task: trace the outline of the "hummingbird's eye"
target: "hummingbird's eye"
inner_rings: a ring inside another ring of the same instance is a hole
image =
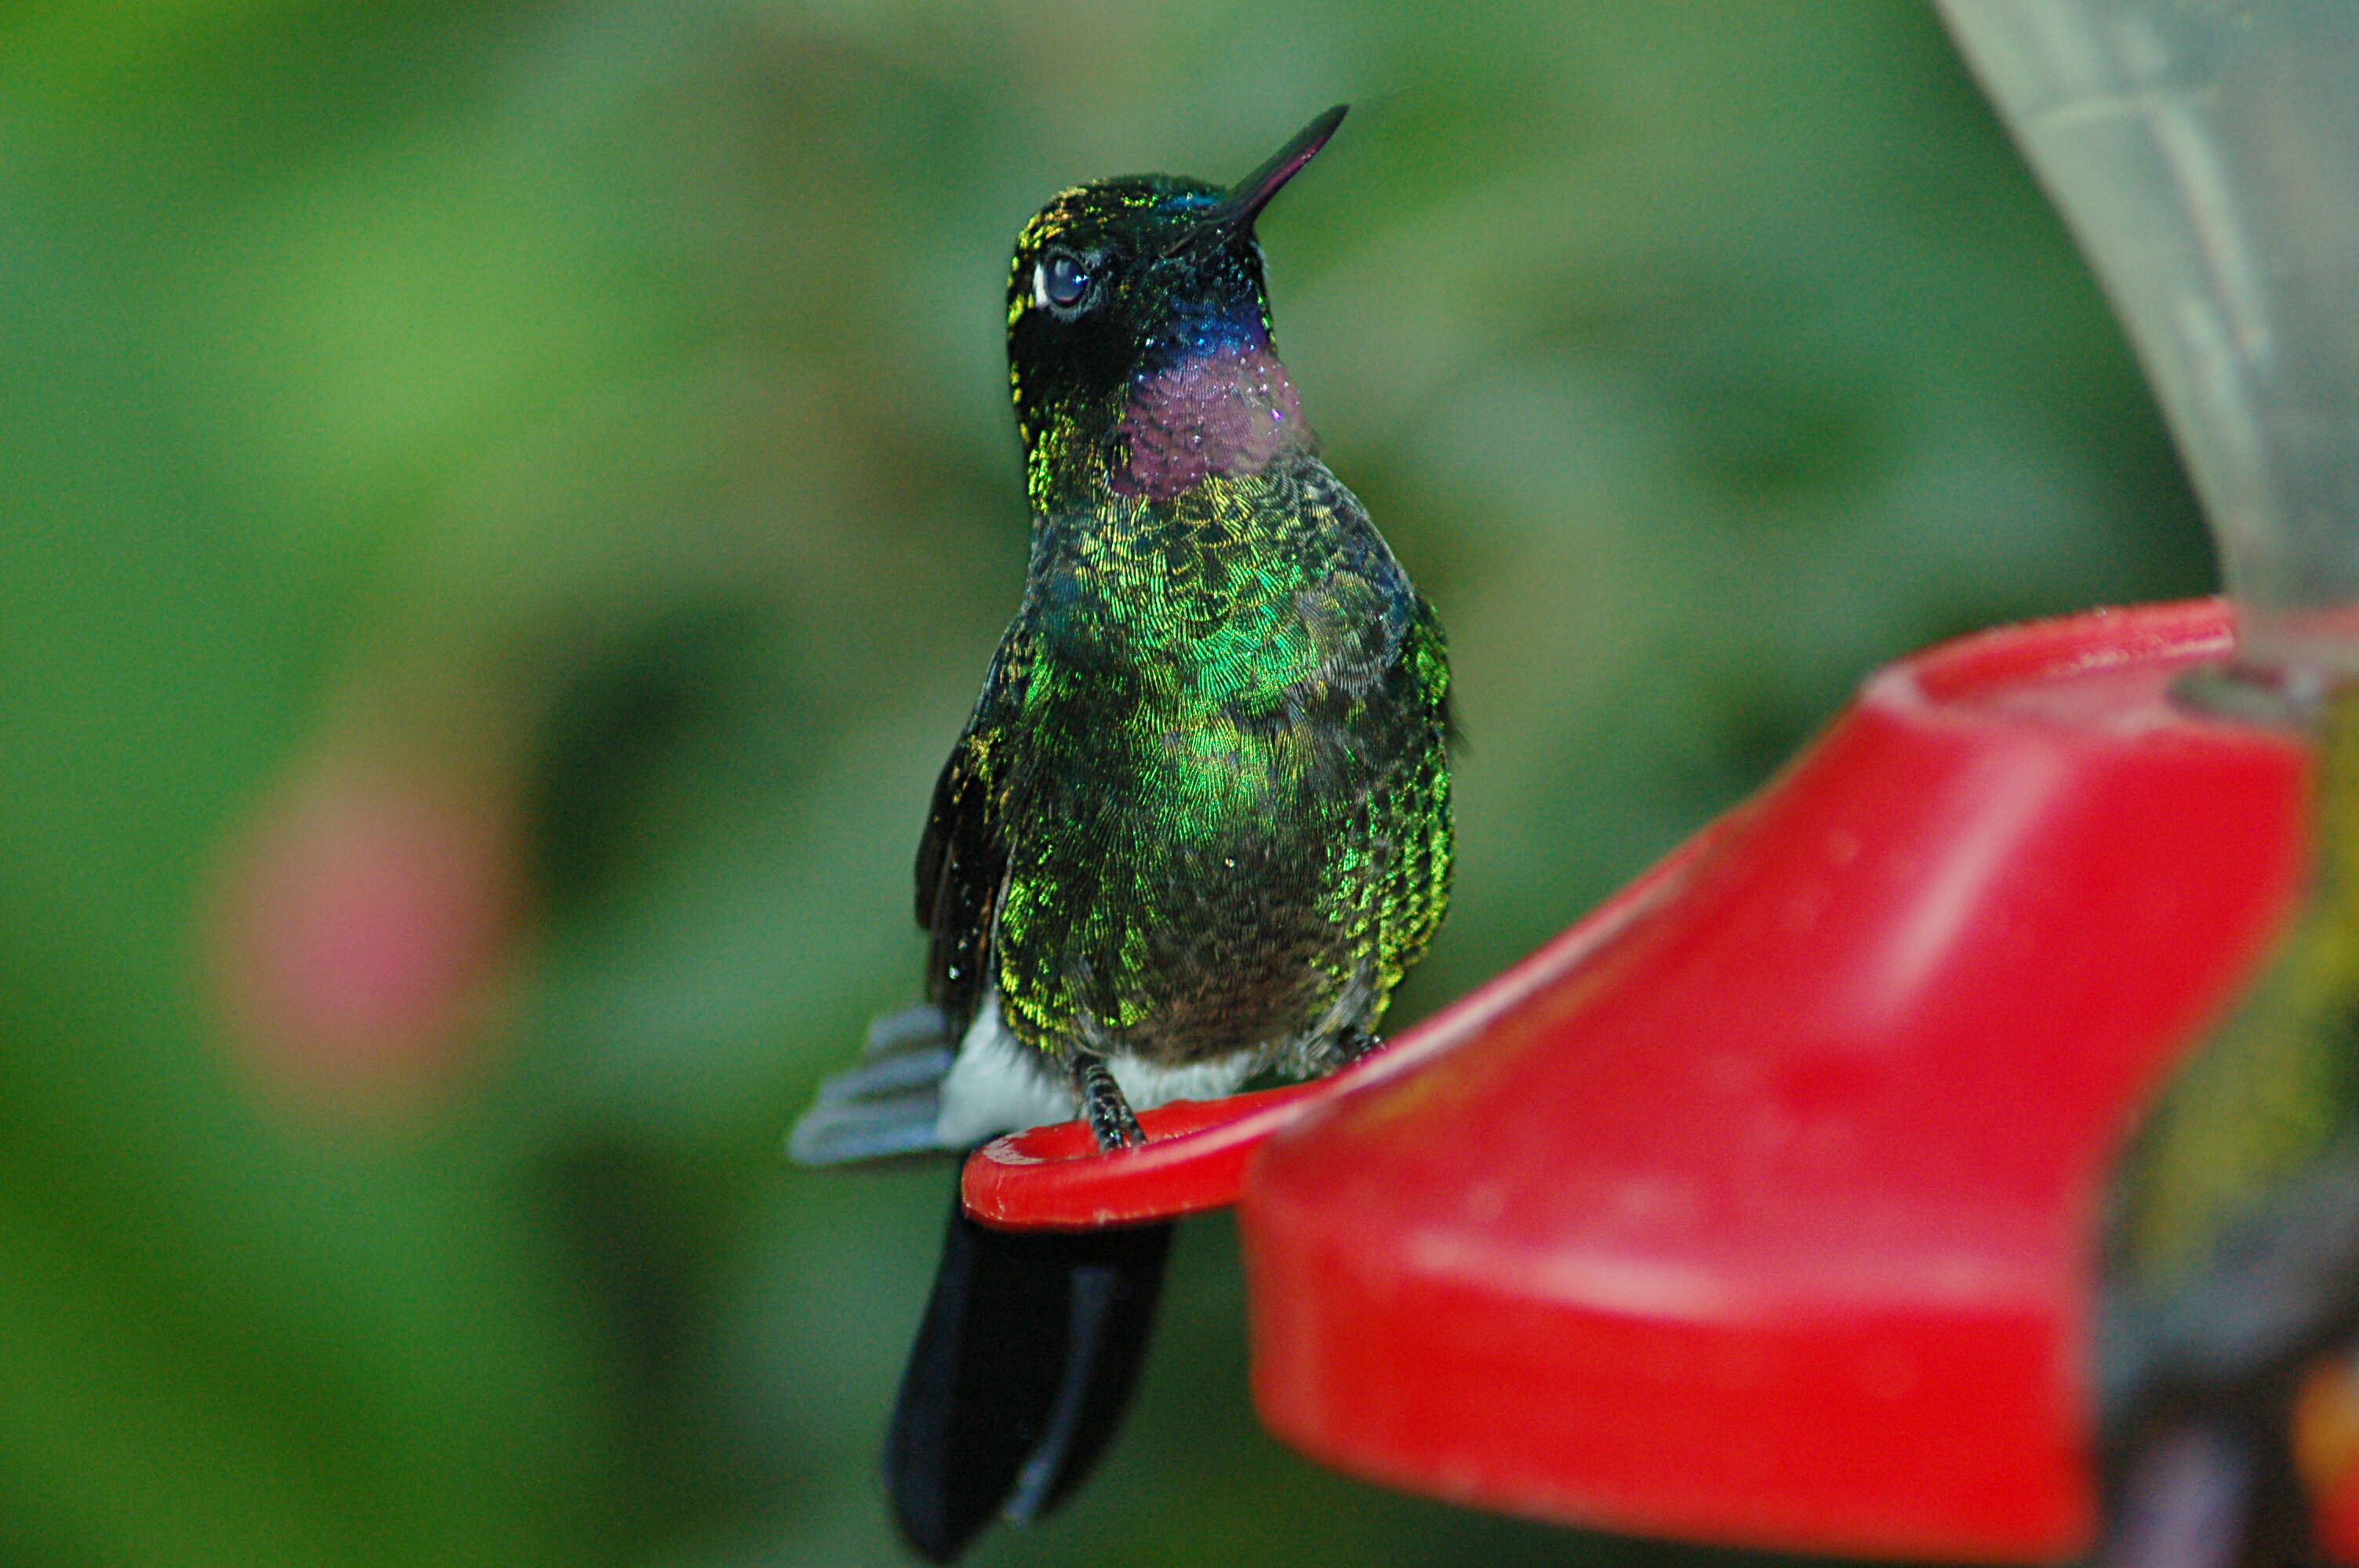
[[[1093,280],[1089,269],[1080,258],[1068,252],[1059,251],[1049,254],[1035,266],[1034,289],[1036,302],[1061,313],[1074,310],[1089,294]]]

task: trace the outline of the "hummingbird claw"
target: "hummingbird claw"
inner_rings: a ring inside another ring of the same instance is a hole
[[[1147,1141],[1125,1098],[1103,1058],[1086,1055],[1078,1057],[1073,1071],[1082,1109],[1102,1151],[1112,1152]]]

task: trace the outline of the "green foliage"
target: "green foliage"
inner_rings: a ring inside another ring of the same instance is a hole
[[[1078,178],[1151,168],[1231,178],[1327,103],[1362,107],[1265,223],[1279,341],[1328,452],[1449,624],[1463,727],[1455,913],[1394,1017],[1404,1022],[1533,946],[1765,776],[1878,661],[1985,622],[2202,589],[2209,555],[2136,373],[2083,271],[1926,13],[1856,4],[1130,5],[261,4],[20,6],[0,22],[0,1557],[32,1564],[889,1562],[873,1454],[930,1263],[947,1174],[834,1179],[786,1170],[777,1142],[810,1086],[917,982],[908,870],[930,784],[1014,600],[1026,529],[1000,336],[1007,245],[1046,194]],[[260,804],[347,749],[422,758],[516,811],[533,892],[468,1061],[406,1116],[372,1121],[259,1090],[213,1001],[222,896]],[[1258,1432],[1245,1403],[1234,1248],[1212,1224],[1190,1230],[1144,1411],[1098,1487],[984,1561],[1600,1562],[1640,1548],[1442,1510],[1319,1473]]]

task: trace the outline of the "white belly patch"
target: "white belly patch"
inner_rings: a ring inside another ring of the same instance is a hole
[[[1065,1075],[1018,1043],[1003,1022],[995,993],[986,999],[960,1044],[954,1060],[941,1082],[935,1135],[944,1148],[966,1148],[1008,1131],[1073,1119],[1079,1108]],[[1264,1053],[1249,1049],[1215,1061],[1174,1066],[1151,1064],[1121,1053],[1109,1057],[1108,1065],[1131,1107],[1138,1111],[1178,1099],[1214,1098],[1234,1093],[1260,1066]]]

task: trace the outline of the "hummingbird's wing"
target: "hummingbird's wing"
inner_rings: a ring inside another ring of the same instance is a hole
[[[926,978],[926,996],[942,1011],[955,1035],[962,1033],[980,1006],[988,979],[989,941],[996,899],[1006,871],[1007,853],[995,820],[996,792],[992,764],[996,728],[979,723],[971,726],[949,757],[938,780],[916,864],[916,910],[919,925],[931,935]]]
[[[995,653],[970,721],[939,775],[915,864],[916,919],[931,936],[926,973],[926,995],[944,1013],[954,1039],[962,1036],[989,991],[991,931],[1009,861],[1002,816],[1020,699],[1033,661],[1029,631],[1021,616],[1009,629]]]

